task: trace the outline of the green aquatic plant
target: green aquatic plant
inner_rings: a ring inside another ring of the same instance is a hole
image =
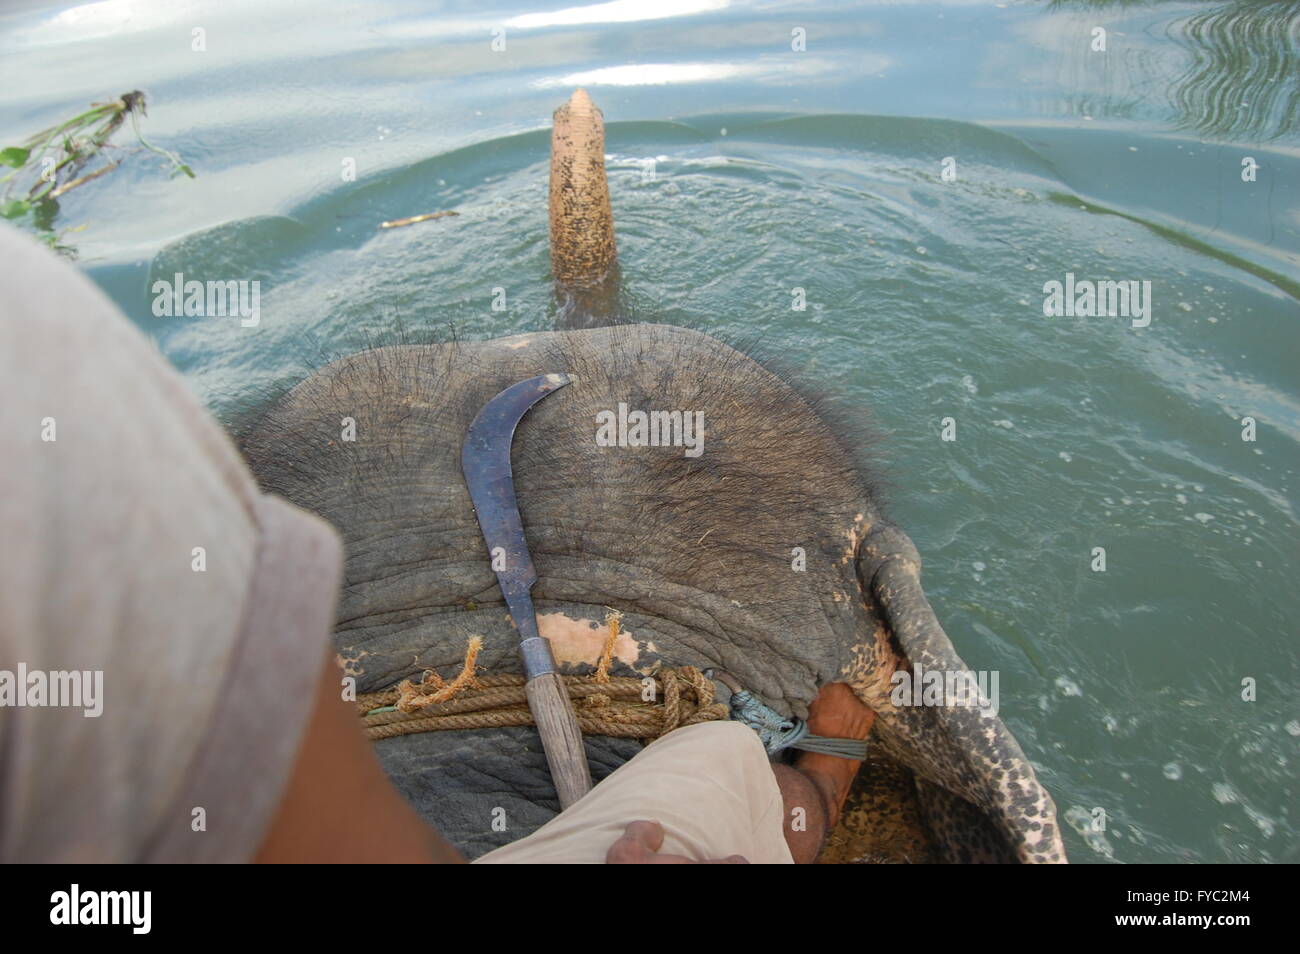
[[[140,147],[166,159],[173,175],[180,174],[193,178],[196,174],[178,155],[151,143],[140,130],[139,119],[146,114],[145,95],[137,89],[108,102],[91,104],[90,108],[62,122],[34,134],[18,145],[0,149],[0,166],[10,169],[0,179],[5,188],[0,196],[0,217],[28,227],[53,249],[69,254],[74,250],[62,243],[63,236],[76,229],[55,230],[54,221],[58,213],[58,199],[72,190],[112,172],[119,167],[121,161],[108,156],[112,137],[128,119]],[[104,164],[91,169],[101,159]]]

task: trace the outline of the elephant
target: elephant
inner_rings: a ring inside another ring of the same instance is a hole
[[[489,340],[387,345],[360,351],[320,368],[245,422],[235,437],[261,487],[329,520],[344,539],[346,565],[334,636],[340,661],[366,693],[431,670],[458,669],[469,638],[482,637],[478,666],[491,673],[519,672],[518,636],[504,605],[460,470],[459,449],[476,411],[506,386],[540,374],[564,372],[575,382],[539,403],[518,426],[512,450],[516,496],[538,578],[533,593],[540,628],[565,673],[590,672],[603,648],[610,609],[623,614],[613,653],[614,674],[645,676],[666,665],[722,670],[783,716],[802,717],[822,684],[845,681],[877,715],[863,771],[822,860],[866,862],[1065,862],[1054,805],[1012,735],[995,715],[978,707],[897,704],[897,673],[965,670],[919,586],[921,559],[906,534],[886,517],[852,417],[729,344],[685,327],[630,321],[621,305],[613,218],[605,174],[603,116],[580,90],[555,113],[550,194],[552,257],[559,316],[554,329]],[[535,727],[413,733],[375,743],[384,768],[411,804],[471,859],[532,832],[560,810]],[[678,412],[701,423],[698,446],[599,441],[600,426],[637,410]],[[583,743],[596,783],[641,749],[637,741],[587,734]],[[338,440],[342,418],[355,420],[356,441]]]

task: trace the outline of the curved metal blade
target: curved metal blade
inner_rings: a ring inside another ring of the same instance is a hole
[[[538,636],[535,614],[529,592],[537,577],[526,543],[514,489],[511,462],[512,438],[517,425],[527,411],[546,395],[570,383],[570,376],[558,373],[541,375],[510,386],[491,399],[480,411],[469,428],[461,453],[462,468],[473,504],[506,602],[522,640]]]

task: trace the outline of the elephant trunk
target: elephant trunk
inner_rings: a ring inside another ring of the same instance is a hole
[[[1064,863],[1066,859],[1054,804],[1013,735],[987,705],[988,699],[943,700],[931,706],[928,687],[923,698],[918,684],[911,685],[911,704],[869,699],[878,712],[876,735],[881,750],[916,772],[918,793],[931,831],[961,832],[948,837],[940,852],[946,861],[1018,861],[1024,863]],[[974,675],[957,654],[920,585],[921,556],[903,530],[882,521],[874,526],[858,548],[857,569],[860,582],[905,655],[908,669],[917,676],[940,674],[946,682],[957,674]]]
[[[620,323],[618,301],[618,271],[613,219],[605,168],[603,116],[585,91],[579,88],[554,114],[549,193],[550,242],[552,270],[560,303],[559,327],[584,328]]]

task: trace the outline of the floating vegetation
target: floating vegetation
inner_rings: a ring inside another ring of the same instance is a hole
[[[195,173],[177,154],[154,145],[140,131],[139,118],[146,115],[145,95],[137,89],[107,103],[94,103],[84,112],[31,136],[20,145],[0,149],[0,166],[10,170],[0,177],[4,189],[0,196],[0,216],[32,229],[38,237],[53,249],[71,255],[74,249],[61,243],[64,235],[81,227],[56,232],[54,222],[59,210],[58,200],[69,192],[116,170],[122,161],[108,156],[109,150],[117,148],[110,140],[128,118],[139,146],[166,159],[173,175],[182,174],[194,179]]]
[[[438,219],[451,216],[459,216],[458,212],[450,210],[424,214],[400,219],[381,222],[379,229],[387,229],[412,225],[420,222]]]

